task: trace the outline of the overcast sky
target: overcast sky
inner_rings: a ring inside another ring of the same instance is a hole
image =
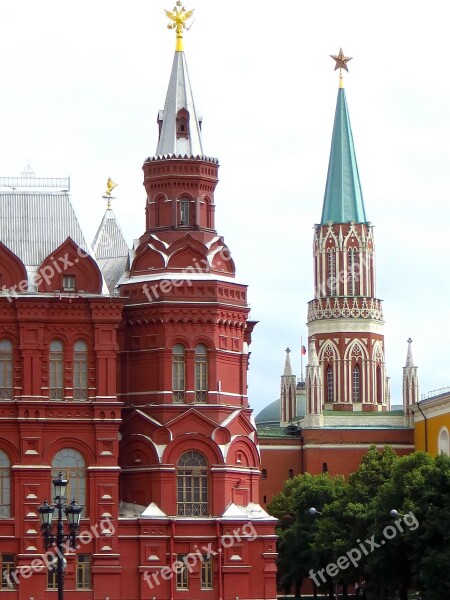
[[[422,393],[450,385],[448,358],[450,274],[448,254],[450,186],[450,90],[447,3],[443,1],[380,0],[372,4],[359,0],[296,2],[186,0],[186,9],[195,8],[195,21],[184,42],[197,109],[203,116],[204,153],[220,159],[220,181],[216,193],[216,226],[233,253],[239,280],[248,284],[253,319],[260,321],[252,337],[249,397],[256,412],[278,396],[286,346],[291,346],[294,371],[300,376],[300,339],[306,340],[307,302],[312,299],[312,226],[320,220],[339,78],[329,54],[337,54],[340,46],[351,59],[345,84],[367,217],[375,226],[378,297],[384,300],[386,361],[394,403],[401,403],[401,384],[407,337],[412,336],[414,360],[418,365]],[[167,30],[163,8],[173,9],[173,0],[79,0],[75,2],[44,0],[2,0],[0,7],[1,92],[0,97],[0,176],[18,176],[28,163],[40,177],[71,177],[72,200],[87,237],[91,241],[106,208],[102,199],[108,176],[119,184],[113,208],[129,244],[144,232],[145,194],[142,185],[142,162],[157,149],[157,111],[163,107],[174,51],[174,32]]]

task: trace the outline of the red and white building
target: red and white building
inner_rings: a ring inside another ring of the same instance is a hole
[[[0,191],[0,422],[0,524],[1,590],[12,600],[48,600],[55,597],[55,571],[37,567],[43,551],[38,508],[45,498],[51,500],[51,477],[61,472],[69,479],[69,495],[85,506],[78,551],[67,556],[64,597],[98,600],[218,599],[273,600],[276,596],[275,571],[276,548],[275,521],[259,505],[260,458],[255,427],[247,397],[248,348],[254,323],[250,320],[246,286],[236,281],[232,254],[215,228],[214,193],[218,180],[218,161],[204,154],[200,122],[195,109],[184,52],[176,50],[164,109],[158,116],[159,138],[155,154],[144,161],[144,184],[147,196],[145,229],[137,244],[129,251],[112,210],[108,207],[91,249],[78,225],[67,190],[69,181],[40,179],[27,169],[15,182],[15,190]]]

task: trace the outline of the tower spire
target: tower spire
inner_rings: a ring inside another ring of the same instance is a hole
[[[201,135],[201,119],[196,112],[185,55],[183,49],[183,31],[186,27],[186,22],[192,15],[193,11],[186,11],[179,0],[172,12],[165,11],[167,16],[172,21],[167,27],[171,29],[176,29],[177,40],[175,53],[164,108],[158,115],[159,137],[155,156],[162,156],[166,155],[187,158],[198,156],[203,156],[203,151]]]
[[[353,139],[342,76],[343,69],[348,72],[347,63],[351,58],[345,57],[341,49],[338,55],[332,57],[335,62],[335,70],[340,68],[340,79],[330,155],[326,187],[322,212],[321,225],[329,222],[342,223],[352,222],[361,223],[367,222],[357,164]]]

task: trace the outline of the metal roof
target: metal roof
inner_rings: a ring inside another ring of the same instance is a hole
[[[340,223],[346,223],[352,221],[359,223],[367,222],[357,164],[352,133],[344,88],[339,88],[332,139],[326,187],[321,220],[321,225],[329,222]]]
[[[0,239],[24,264],[27,268],[36,267],[69,237],[81,248],[87,253],[93,254],[84,237],[71,203],[69,194],[62,192],[30,192],[0,192]]]
[[[158,113],[158,122],[162,122],[159,140],[155,155],[172,155],[203,156],[201,133],[201,120],[198,116],[196,111],[184,52],[175,52],[169,84],[164,109]],[[179,110],[185,108],[189,114],[189,123],[187,135],[183,137],[177,136],[177,114]]]
[[[85,238],[79,224],[68,193],[64,191],[59,192],[17,191],[0,192],[0,240],[22,261],[26,268],[29,276],[29,280],[32,281],[31,274],[35,272],[45,259],[70,237],[83,251],[94,258],[94,253]],[[103,285],[103,293],[107,293],[106,285]]]
[[[128,269],[129,265],[129,250],[124,237],[112,209],[108,208],[106,211],[93,242],[93,250],[110,292],[113,292],[118,281]]]

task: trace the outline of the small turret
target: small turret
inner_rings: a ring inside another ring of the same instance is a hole
[[[290,361],[290,354],[291,350],[287,347],[285,361],[284,372],[281,378],[281,390],[280,394],[281,404],[281,418],[280,422],[281,426],[285,426],[291,422],[297,414],[296,405],[296,376],[292,374],[292,369]]]
[[[403,407],[405,415],[410,419],[411,410],[411,406],[419,401],[419,386],[417,368],[414,364],[412,353],[412,340],[410,337],[407,341],[408,345],[406,361],[405,367],[403,367]]]

